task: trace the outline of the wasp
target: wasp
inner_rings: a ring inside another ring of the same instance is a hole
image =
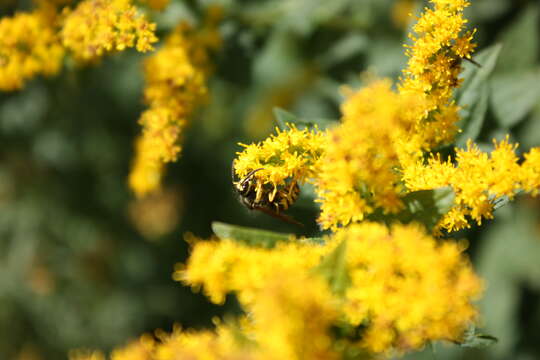
[[[250,210],[257,210],[288,223],[303,226],[302,224],[291,217],[282,213],[290,207],[298,198],[300,191],[297,181],[290,181],[286,186],[278,188],[273,187],[269,184],[262,184],[254,175],[265,168],[260,168],[250,171],[244,178],[239,181],[235,180],[234,165],[232,168],[232,180],[235,190],[238,194],[241,202]]]

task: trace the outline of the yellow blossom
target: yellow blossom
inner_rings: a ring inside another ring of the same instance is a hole
[[[462,69],[461,62],[463,58],[469,58],[475,46],[471,41],[473,32],[467,32],[463,33],[467,20],[463,18],[463,10],[470,4],[463,0],[429,0],[434,4],[433,9],[425,8],[423,13],[412,29],[417,35],[409,34],[413,44],[407,48],[406,54],[409,58],[407,67],[403,72],[404,77],[399,85],[399,94],[411,94],[425,99],[424,106],[416,122],[416,128],[411,137],[424,150],[430,150],[439,144],[451,142],[458,130],[456,124],[459,119],[457,115],[458,107],[451,100],[453,89],[459,86],[460,80],[458,76]]]
[[[470,302],[478,297],[482,289],[481,281],[474,273],[469,263],[462,254],[462,246],[453,242],[438,243],[419,226],[411,225],[394,225],[390,230],[383,224],[365,222],[361,224],[354,224],[337,232],[332,241],[347,241],[347,264],[351,283],[345,294],[344,312],[353,325],[366,325],[365,333],[359,344],[372,352],[403,351],[416,349],[433,340],[458,340],[469,324],[476,319],[477,311]]]
[[[323,253],[327,251],[323,247],[316,245],[300,244],[296,242],[280,243],[273,249],[257,248],[239,244],[231,240],[224,239],[220,241],[197,241],[194,246],[186,268],[181,267],[174,273],[174,278],[197,289],[202,286],[205,294],[215,303],[223,303],[226,293],[235,292],[242,304],[253,304],[257,294],[269,278],[279,269],[283,272],[296,273],[302,273],[315,266],[319,261]]]
[[[302,183],[310,178],[314,177],[325,145],[325,135],[316,129],[312,130],[305,129],[299,130],[293,125],[289,125],[289,130],[281,131],[276,128],[277,135],[272,135],[262,142],[249,145],[240,144],[246,148],[238,153],[233,165],[235,173],[240,180],[253,170],[262,169],[254,174],[257,199],[267,196],[271,199],[275,198],[276,193],[281,192],[288,195],[297,183]]]
[[[264,286],[258,294],[255,302],[248,308],[251,312],[253,317],[253,324],[252,331],[261,353],[258,358],[262,360],[301,359],[340,359],[339,354],[334,350],[330,333],[331,326],[336,323],[339,315],[337,303],[326,284],[322,278],[296,272],[282,272],[278,270],[265,282]]]
[[[84,0],[78,4],[76,8],[72,10],[65,9],[65,16],[60,34],[65,47],[72,51],[74,57],[79,61],[91,61],[99,58],[106,53],[120,51],[134,47],[142,53],[153,49],[152,43],[156,42],[157,38],[154,33],[156,25],[148,21],[129,0]]]
[[[136,154],[133,163],[128,179],[129,187],[138,195],[143,195],[159,189],[164,170],[165,164],[162,162],[157,161],[152,157],[148,155],[152,153],[153,148],[151,139],[139,136],[135,143],[135,150]]]
[[[389,80],[379,80],[373,82],[368,86],[356,92],[348,91],[346,99],[341,108],[343,115],[342,124],[329,132],[325,154],[320,163],[320,171],[317,175],[316,183],[321,209],[319,221],[323,229],[332,228],[363,220],[365,216],[380,208],[385,212],[395,213],[402,208],[400,197],[404,191],[396,168],[400,167],[398,146],[414,124],[415,118],[414,109],[418,107],[418,100],[411,96],[400,95],[392,91]]]
[[[190,117],[196,108],[206,100],[207,92],[206,82],[210,68],[209,51],[216,48],[220,43],[217,31],[217,15],[210,11],[205,25],[200,30],[195,30],[185,23],[178,26],[169,36],[160,50],[146,60],[144,64],[144,70],[146,85],[144,93],[145,101],[149,107],[141,116],[139,122],[143,128],[142,134],[136,144],[136,154],[129,177],[129,183],[131,188],[139,197],[159,189],[166,162],[176,161],[181,150],[181,137]]]
[[[182,359],[205,360],[228,360],[243,359],[248,360],[257,358],[252,354],[253,350],[238,341],[233,329],[225,324],[218,323],[215,331],[206,330],[200,331],[194,331],[175,329],[172,334],[157,334],[161,341],[157,344],[152,360],[178,360]]]
[[[471,219],[480,225],[485,217],[489,219],[493,217],[492,211],[495,204],[504,196],[511,198],[521,189],[536,195],[540,186],[540,172],[538,148],[532,149],[525,157],[525,161],[522,165],[518,165],[518,158],[515,152],[517,145],[509,144],[508,137],[498,143],[494,141],[494,150],[489,154],[481,151],[476,145],[469,141],[466,149],[456,149],[456,158],[454,164],[451,160],[443,161],[437,156],[431,157],[426,163],[420,160],[413,166],[409,166],[403,170],[403,180],[409,190],[421,190],[432,189],[445,186],[451,186],[455,193],[454,207],[441,220],[439,227],[452,231],[470,227],[467,217]]]
[[[522,189],[530,193],[534,196],[537,196],[540,192],[540,147],[535,147],[528,152],[525,156],[525,160],[521,166],[521,177]]]
[[[38,75],[52,75],[57,73],[61,68],[64,52],[48,14],[44,11],[37,10],[30,13],[19,13],[12,17],[5,17],[0,20],[0,90],[7,91],[21,89],[28,80]]]
[[[324,247],[319,245],[295,242],[278,243],[274,249],[248,247],[223,238],[220,242],[214,241],[200,241],[196,242],[186,268],[177,270],[174,277],[196,288],[201,286],[213,302],[221,303],[228,292],[235,292],[242,304],[251,314],[251,326],[245,330],[247,336],[257,343],[257,359],[332,359],[337,357],[333,350],[329,330],[338,317],[338,304],[322,277],[313,274],[311,270],[317,265],[324,254],[333,249],[333,245]]]

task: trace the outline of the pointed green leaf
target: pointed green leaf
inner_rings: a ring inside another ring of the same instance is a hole
[[[424,224],[425,227],[430,230],[438,223],[442,216],[448,212],[454,204],[455,195],[451,187],[436,188],[438,189],[416,191],[409,193],[402,199],[405,206],[404,210],[397,214],[384,214],[380,211],[369,216],[368,219],[374,221],[382,221],[386,223],[398,222],[407,224],[414,221]]]
[[[306,119],[300,118],[293,114],[287,111],[277,107],[273,109],[276,120],[278,127],[283,131],[288,129],[287,124],[292,124],[299,129],[303,129],[305,128],[312,129],[316,127],[320,130],[323,130],[330,126],[338,123],[336,120],[320,118],[314,118]]]
[[[462,111],[462,132],[457,137],[455,146],[464,148],[469,139],[474,141],[479,135],[484,122],[488,107],[489,87],[485,81],[480,87],[478,101],[469,108]]]
[[[321,55],[319,61],[320,67],[327,69],[356,55],[363,51],[366,47],[368,43],[368,37],[364,33],[354,32],[347,35],[340,39]]]
[[[530,68],[536,63],[537,56],[539,48],[539,41],[538,22],[540,13],[538,4],[532,4],[523,9],[516,21],[507,28],[503,30],[500,40],[503,46],[496,68],[496,72],[510,72]]]
[[[275,107],[273,110],[274,115],[278,126],[280,130],[284,131],[288,129],[287,124],[295,124],[298,122],[298,118],[293,114],[285,110],[278,107]]]
[[[293,234],[287,234],[239,226],[218,222],[212,222],[212,231],[220,238],[225,238],[234,240],[250,246],[257,246],[271,248],[275,246],[277,242],[285,242],[290,240],[295,237]]]
[[[494,76],[491,82],[491,92],[492,90],[491,104],[498,123],[502,126],[508,128],[513,126],[520,122],[534,107],[540,99],[540,69],[536,69],[500,74]]]
[[[212,229],[214,234],[220,238],[225,238],[234,240],[245,244],[249,246],[257,246],[261,247],[272,248],[279,242],[298,241],[298,242],[318,244],[324,244],[324,238],[320,237],[312,237],[308,238],[302,237],[298,238],[295,234],[288,234],[240,226],[228,224],[220,222],[212,222]]]
[[[439,221],[441,217],[447,213],[451,209],[454,204],[455,195],[451,187],[444,187],[430,190],[417,191],[410,193],[403,198],[406,208],[404,212],[401,216],[406,222],[414,221],[423,223],[428,229],[432,229]]]
[[[502,44],[496,44],[479,52],[473,59],[482,66],[479,67],[466,61],[463,62],[464,70],[460,77],[464,79],[460,87],[456,92],[456,100],[458,105],[462,108],[461,115],[463,119],[469,119],[471,110],[479,100],[482,94],[481,92],[485,82],[487,81],[494,68],[502,47]],[[466,123],[462,122],[458,125],[462,128],[466,126]]]
[[[347,269],[347,260],[346,258],[347,244],[346,240],[338,245],[331,253],[325,256],[321,262],[315,269],[316,271],[328,281],[330,288],[336,295],[343,295],[350,284],[350,278]]]

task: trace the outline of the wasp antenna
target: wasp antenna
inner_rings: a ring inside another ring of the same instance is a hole
[[[464,57],[463,59],[467,61],[480,68],[483,66],[471,58]]]

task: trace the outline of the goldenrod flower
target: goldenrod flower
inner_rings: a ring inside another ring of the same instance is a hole
[[[331,250],[334,246],[324,246],[294,242],[280,243],[274,249],[255,248],[242,245],[227,239],[219,241],[200,241],[196,242],[186,268],[177,270],[174,277],[196,288],[203,287],[205,293],[213,302],[222,303],[228,292],[235,292],[239,300],[251,314],[252,324],[246,332],[258,345],[258,359],[294,359],[311,358],[331,359],[337,357],[331,349],[332,342],[329,336],[330,326],[338,319],[337,301],[322,278],[310,272],[320,261],[323,254]]]
[[[74,57],[80,61],[91,61],[99,58],[106,53],[120,51],[134,47],[141,52],[153,50],[152,44],[158,40],[154,33],[156,25],[148,21],[129,0],[83,0],[73,11],[66,10],[65,18],[60,32],[64,46],[72,51]]]
[[[227,293],[234,292],[243,306],[253,314],[253,325],[250,329],[261,348],[269,347],[271,354],[282,354],[281,358],[295,358],[295,349],[304,348],[303,335],[310,333],[313,337],[317,330],[311,328],[307,319],[318,323],[317,328],[326,329],[339,318],[343,317],[354,326],[364,325],[366,329],[357,345],[373,353],[413,350],[432,340],[457,340],[468,325],[476,319],[477,312],[471,303],[481,292],[482,284],[463,255],[463,245],[451,242],[439,244],[418,225],[393,225],[390,230],[383,224],[364,222],[341,229],[323,245],[294,241],[279,243],[272,249],[248,247],[229,240],[196,242],[186,268],[177,269],[174,277],[197,289],[201,287],[213,302],[222,303]],[[343,296],[330,293],[318,266],[326,254],[330,254],[346,240],[346,271],[350,282]],[[318,343],[320,352],[328,351],[329,339],[325,330],[320,332]],[[326,356],[333,357],[330,351]]]
[[[466,149],[456,149],[456,159],[454,163],[449,160],[443,161],[437,156],[429,158],[426,165],[423,161],[418,161],[416,165],[408,167],[403,170],[403,180],[409,190],[421,190],[432,189],[445,186],[451,186],[455,193],[455,205],[441,220],[439,227],[452,231],[470,227],[467,217],[471,219],[480,225],[485,218],[489,219],[493,217],[492,211],[496,202],[504,196],[511,198],[521,189],[536,195],[540,186],[540,160],[538,148],[533,148],[525,157],[525,161],[520,167],[515,151],[517,145],[509,144],[508,137],[498,143],[494,141],[494,149],[490,154],[480,151],[478,146],[469,141]]]
[[[276,128],[277,135],[272,135],[262,142],[249,145],[239,144],[246,148],[241,152],[237,153],[238,156],[233,165],[235,174],[242,180],[252,170],[262,169],[255,173],[257,200],[267,195],[270,200],[275,198],[277,192],[282,192],[289,195],[297,183],[303,183],[314,176],[325,146],[325,134],[316,129],[312,130],[305,129],[299,130],[293,125],[289,125],[289,130],[281,131]]]
[[[317,264],[322,256],[327,250],[317,245],[304,245],[296,242],[286,243],[279,243],[274,249],[254,248],[239,244],[231,240],[224,239],[220,241],[196,241],[186,268],[181,267],[174,273],[174,278],[197,289],[202,286],[204,292],[212,302],[221,303],[225,300],[225,295],[230,292],[236,292],[241,303],[248,305],[253,304],[259,291],[263,288],[268,280],[277,270],[290,273],[303,273]]]
[[[319,200],[321,204],[320,224],[325,229],[337,227],[360,221],[373,212],[396,213],[402,208],[401,197],[412,189],[404,186],[401,176],[402,171],[409,172],[422,159],[425,152],[433,150],[435,146],[452,141],[457,131],[458,108],[451,100],[452,90],[459,85],[458,75],[461,70],[461,58],[470,57],[472,33],[461,34],[466,22],[462,15],[463,9],[469,4],[465,1],[433,0],[434,9],[426,9],[414,28],[417,36],[410,35],[414,43],[407,52],[409,62],[397,94],[392,91],[390,82],[382,80],[373,82],[365,88],[355,93],[349,94],[342,106],[343,123],[330,133],[325,157],[321,162],[321,171],[317,180]]]
[[[340,359],[341,357],[333,346],[333,340],[331,336],[331,326],[337,322],[339,315],[337,301],[322,278],[305,273],[285,272],[277,270],[265,283],[252,306],[248,307],[253,319],[253,325],[251,329],[261,353],[258,359],[289,359],[293,360],[310,359]]]
[[[0,90],[7,91],[21,89],[26,81],[38,75],[52,75],[57,73],[61,68],[64,52],[48,14],[44,11],[38,10],[30,13],[19,13],[12,17],[8,17],[0,19]]]
[[[199,359],[203,360],[220,359],[226,360],[243,359],[259,359],[253,355],[253,349],[243,345],[247,345],[239,342],[234,329],[224,324],[218,323],[216,327],[215,331],[206,330],[200,331],[181,330],[180,328],[175,329],[171,334],[158,334],[160,341],[156,346],[152,360],[164,360]]]
[[[415,109],[419,107],[419,100],[411,96],[400,95],[392,91],[390,80],[379,80],[373,82],[368,86],[356,92],[348,91],[346,99],[341,108],[343,116],[341,125],[329,131],[326,151],[320,163],[320,171],[317,175],[316,183],[321,209],[319,221],[323,228],[335,228],[341,225],[345,226],[351,222],[360,221],[367,215],[379,208],[388,213],[398,212],[402,206],[400,198],[405,189],[400,182],[400,176],[397,170],[400,166],[399,158],[402,144],[415,123]]]
[[[159,188],[166,163],[176,161],[181,149],[181,136],[190,116],[196,108],[206,100],[207,92],[206,82],[210,68],[209,51],[220,45],[217,29],[217,19],[211,10],[206,26],[197,31],[186,24],[180,24],[167,39],[163,47],[145,61],[144,68],[146,87],[144,92],[145,102],[149,105],[149,109],[143,112],[139,121],[143,128],[142,134],[136,144],[136,154],[129,177],[130,188],[140,197]]]
[[[540,147],[536,147],[531,149],[528,153],[524,155],[525,159],[521,166],[521,186],[523,190],[530,193],[534,196],[537,196],[540,192]]]
[[[404,351],[420,348],[428,341],[439,340],[458,340],[469,324],[476,319],[477,313],[471,302],[481,294],[482,283],[474,273],[469,263],[462,254],[462,246],[453,242],[438,243],[419,226],[411,225],[393,225],[390,230],[383,224],[365,222],[361,224],[354,224],[337,232],[332,241],[347,241],[347,263],[351,284],[346,291],[343,309],[347,318],[355,325],[363,324],[367,327],[359,344],[372,352],[386,352],[390,350]]]
[[[406,52],[409,59],[407,68],[403,72],[404,76],[399,86],[399,94],[411,94],[425,99],[424,108],[417,120],[416,130],[414,136],[418,138],[414,140],[425,150],[429,150],[441,143],[451,142],[458,130],[455,124],[459,119],[457,115],[458,108],[451,100],[452,90],[461,84],[458,76],[461,71],[461,59],[469,58],[475,46],[471,41],[473,32],[467,32],[463,33],[467,20],[463,18],[463,10],[470,4],[464,0],[430,0],[434,5],[433,9],[425,8],[423,13],[413,28],[416,35],[408,34],[413,43]]]
[[[157,161],[151,155],[153,152],[153,144],[152,140],[139,135],[135,142],[135,153],[136,153],[131,170],[128,177],[129,187],[139,196],[152,192],[160,187],[165,165],[163,162]]]

